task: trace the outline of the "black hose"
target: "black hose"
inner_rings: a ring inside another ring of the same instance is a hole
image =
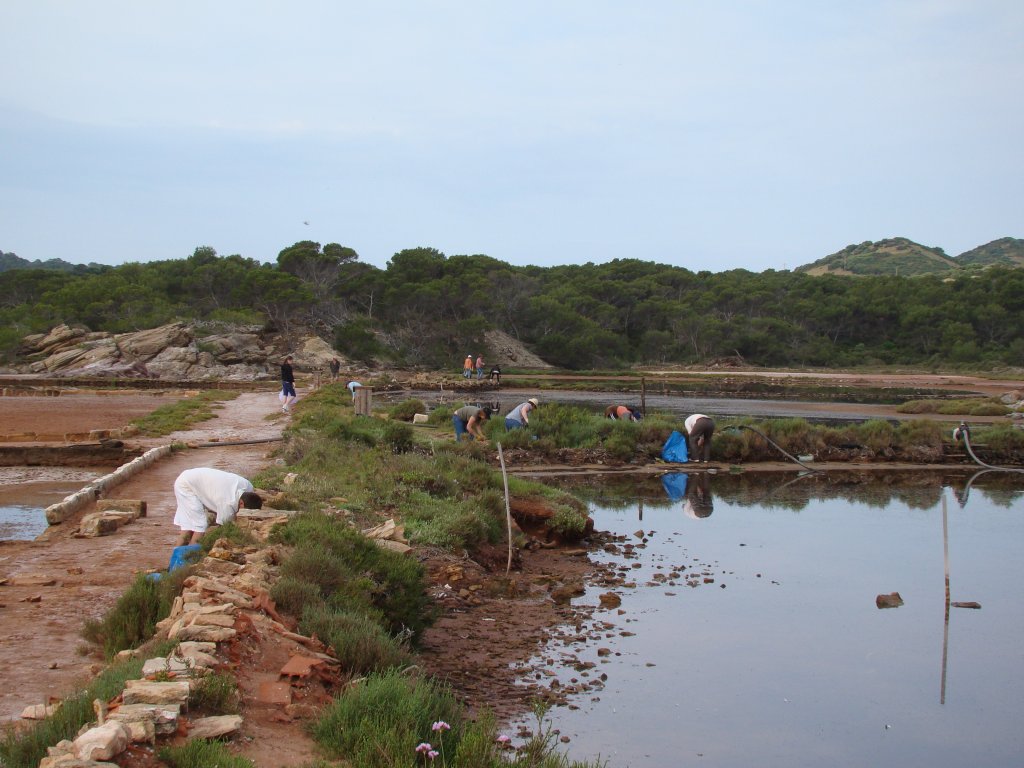
[[[792,461],[810,471],[811,472],[821,472],[822,470],[815,468],[809,466],[787,452],[764,434],[755,428],[745,425],[738,425],[738,426],[726,428],[729,429],[746,429],[758,435]]]
[[[1009,468],[997,467],[986,463],[980,460],[974,452],[970,442],[970,428],[962,421],[960,425],[954,432],[955,439],[963,439],[966,448],[969,455],[977,464],[990,470],[997,471],[1024,473],[1024,469],[1016,468]]]

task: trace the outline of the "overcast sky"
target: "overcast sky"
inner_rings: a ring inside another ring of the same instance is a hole
[[[954,255],[1002,236],[1024,237],[1024,3],[1020,0],[696,0],[507,2],[179,0],[173,3],[102,0],[5,0],[0,6],[0,249],[26,258],[111,263],[188,257],[198,245],[269,262],[295,241],[339,242],[381,268],[399,249],[426,246],[454,254],[486,254],[510,263],[547,265],[636,258],[700,270],[791,269],[861,241],[903,236]]]

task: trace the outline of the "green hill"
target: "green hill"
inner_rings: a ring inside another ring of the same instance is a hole
[[[81,274],[109,269],[107,266],[95,263],[90,263],[86,265],[70,263],[58,258],[44,261],[38,259],[33,261],[22,258],[11,252],[0,251],[0,272],[21,269],[40,269]]]
[[[809,264],[798,267],[793,271],[815,275],[832,274],[862,276],[897,275],[910,276],[947,273],[958,270],[961,266],[956,260],[946,255],[942,248],[924,246],[902,237],[896,237],[875,242],[867,241],[857,245],[850,245],[840,251]]]
[[[983,267],[995,265],[1014,267],[1024,267],[1024,239],[1005,237],[993,241],[965,252],[956,257],[956,261],[963,267],[979,266]]]

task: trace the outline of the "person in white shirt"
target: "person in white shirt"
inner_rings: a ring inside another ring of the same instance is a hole
[[[688,436],[691,459],[697,462],[707,463],[710,459],[711,439],[715,426],[714,421],[708,416],[701,414],[693,414],[686,418],[684,424]]]
[[[196,544],[210,525],[207,516],[207,509],[216,516],[214,525],[222,525],[233,520],[240,508],[257,509],[262,508],[262,498],[254,492],[254,487],[250,481],[236,474],[212,468],[201,467],[184,470],[174,481],[174,491],[177,503],[177,507],[173,522],[183,531],[179,544]]]

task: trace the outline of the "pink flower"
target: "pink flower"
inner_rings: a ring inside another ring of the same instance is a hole
[[[432,750],[428,752],[428,757],[432,760],[436,758],[439,754],[439,752],[435,750]]]
[[[444,721],[438,721],[433,724],[432,729],[435,732],[446,730],[450,730],[451,726]]]
[[[506,744],[510,742],[511,738],[506,734],[502,734],[497,737],[497,741],[502,744]]]
[[[426,753],[432,750],[432,746],[428,743],[420,743],[416,748],[416,753]]]

